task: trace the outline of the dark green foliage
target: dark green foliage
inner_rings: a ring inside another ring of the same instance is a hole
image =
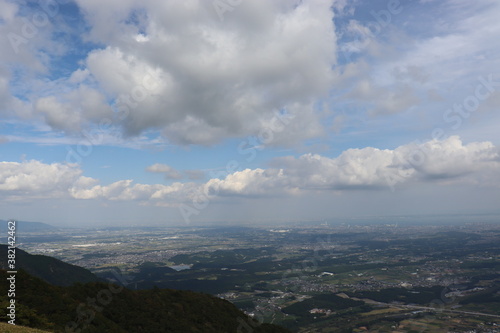
[[[466,262],[461,265],[461,268],[468,269],[500,269],[500,262],[496,261],[482,261],[478,262]]]
[[[340,297],[333,294],[320,294],[322,295],[317,295],[303,301],[295,303],[281,310],[285,313],[291,314],[299,316],[306,316],[310,315],[309,311],[314,308],[323,309],[328,309],[334,311],[336,311],[353,307],[361,306],[365,304],[363,301],[358,301],[350,299]]]
[[[254,302],[250,299],[245,299],[241,300],[237,300],[233,301],[233,304],[237,306],[240,309],[246,310],[250,310],[254,308],[255,306]]]
[[[250,249],[219,250],[212,252],[204,251],[192,254],[180,254],[173,257],[170,260],[176,264],[195,264],[195,267],[201,268],[202,267],[223,267],[227,265],[239,264],[248,260],[257,258],[268,257],[276,252],[275,248],[266,247],[264,248]]]
[[[258,297],[270,298],[274,296],[278,295],[278,294],[270,292],[265,292],[263,293],[259,293],[254,295]]]
[[[497,281],[497,285],[482,291],[475,293],[472,295],[468,296],[461,300],[460,301],[459,303],[463,305],[474,303],[482,304],[483,303],[491,303],[495,302],[500,303],[500,285]]]
[[[155,289],[135,291],[103,282],[77,283],[69,287],[53,286],[20,270],[16,277],[16,306],[17,315],[16,323],[27,326],[61,332],[68,326],[85,333],[118,332],[201,332],[236,332],[242,322],[252,326],[255,333],[288,332],[282,328],[272,325],[260,325],[248,317],[229,302],[209,295],[186,291],[153,288]],[[2,270],[0,274],[0,289],[7,290],[7,272]],[[6,295],[0,295],[0,304],[7,305]]]
[[[430,288],[418,287],[413,289],[399,288],[389,288],[378,291],[366,291],[348,294],[351,296],[362,298],[366,298],[386,303],[395,302],[402,302],[406,304],[414,303],[423,305],[427,304],[436,299],[441,299],[441,294],[444,289],[442,286],[435,286]]]
[[[477,283],[482,280],[500,280],[500,274],[498,273],[488,273],[486,274],[482,274],[474,276],[471,279],[471,285],[473,285]]]
[[[139,272],[135,276],[135,280],[140,281],[146,280],[151,281],[161,280],[164,279],[166,274],[176,273],[177,271],[169,267],[165,266],[161,263],[146,262],[139,266],[138,265]]]

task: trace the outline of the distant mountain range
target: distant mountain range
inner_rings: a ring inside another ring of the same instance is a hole
[[[40,222],[17,221],[16,222],[16,233],[19,232],[32,232],[43,231],[58,230],[58,228],[48,224]],[[8,220],[0,220],[0,233],[5,234],[7,234],[6,233],[8,229],[7,224]]]
[[[246,315],[230,302],[210,295],[195,292],[168,289],[132,290],[107,282],[98,282],[98,278],[86,269],[65,263],[57,259],[41,255],[33,255],[16,248],[16,262],[18,271],[16,281],[16,324],[56,332],[80,332],[91,333],[112,332],[123,333],[128,332],[217,333],[229,332],[234,333],[246,332],[259,333],[286,333],[290,331],[278,326],[259,323]],[[7,270],[1,269],[0,274],[0,290],[8,290]],[[6,245],[0,245],[0,266],[6,267]],[[1,292],[0,303],[2,307],[7,306],[7,293]]]

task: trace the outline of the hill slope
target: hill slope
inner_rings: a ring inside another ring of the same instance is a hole
[[[23,326],[13,325],[8,324],[0,322],[0,332],[5,333],[51,333],[48,331],[36,329],[35,329]]]
[[[78,283],[70,287],[53,286],[20,270],[16,278],[16,285],[20,286],[16,291],[16,324],[58,332],[68,331],[93,333],[110,332],[159,332],[183,333],[190,332],[209,333],[232,332],[249,332],[249,328],[255,333],[289,332],[281,327],[267,324],[260,325],[251,319],[229,302],[206,294],[166,289],[158,289],[134,291],[114,285],[100,282],[83,284]],[[2,270],[0,274],[0,290],[7,290],[7,272]],[[0,297],[0,306],[5,309],[8,300],[5,292]]]
[[[78,282],[94,282],[99,281],[99,278],[86,269],[75,265],[69,264],[55,258],[43,255],[32,255],[16,247],[16,269],[23,269],[30,274],[39,278],[53,285],[68,286]],[[7,269],[7,245],[0,244],[0,269]]]

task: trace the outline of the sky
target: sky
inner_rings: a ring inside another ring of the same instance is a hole
[[[0,0],[0,218],[35,221],[61,226],[195,225],[218,222],[275,224],[290,221],[326,221],[377,216],[424,215],[500,215],[500,3],[496,0],[270,0],[106,0]]]

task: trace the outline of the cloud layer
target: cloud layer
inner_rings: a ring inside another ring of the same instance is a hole
[[[466,207],[475,212],[498,211],[495,195],[499,185],[500,59],[500,3],[496,0],[391,1],[383,0],[258,0],[246,1],[162,0],[80,0],[22,1],[0,0],[0,156],[0,198],[7,212],[18,215],[18,207],[50,217],[55,206],[73,205],[104,220],[124,211],[103,206],[126,207],[128,214],[136,210],[164,218],[164,206],[190,205],[199,211],[208,201],[213,203],[202,218],[224,218],[227,211],[246,219],[255,206],[262,216],[293,206],[305,216],[316,214],[308,205],[317,207],[318,216],[328,216],[340,207],[354,207],[354,212],[383,211],[395,207],[410,211],[414,203],[423,197],[440,210],[443,193],[459,200],[449,202],[448,213]],[[358,210],[359,198],[365,198],[364,209]],[[206,176],[210,170],[219,171],[219,176]],[[239,168],[228,167],[240,158]],[[335,210],[330,204],[332,197],[337,205]]]
[[[243,1],[221,8],[210,1],[195,0],[184,2],[173,1],[136,0],[116,1],[78,0],[50,8],[41,4],[29,6],[1,0],[0,49],[0,118],[26,123],[67,135],[77,135],[104,122],[110,122],[127,138],[140,135],[161,136],[178,145],[212,145],[225,139],[255,135],[268,128],[276,112],[287,112],[292,120],[285,131],[276,132],[270,145],[297,146],[309,139],[327,137],[332,125],[337,134],[360,119],[367,124],[375,117],[405,115],[405,127],[427,118],[434,122],[442,120],[443,111],[474,90],[478,75],[500,77],[497,45],[499,4],[493,0],[472,3],[464,0],[436,2],[334,1],[307,0]],[[483,111],[495,110],[500,94],[498,90],[479,107]],[[432,20],[429,13],[438,13],[442,19]],[[34,17],[47,17],[43,22],[34,21]],[[428,22],[424,32],[420,22]],[[114,140],[101,144],[117,145]]]
[[[0,194],[5,200],[44,198],[100,199],[116,201],[137,201],[147,204],[171,206],[196,200],[201,195],[213,199],[226,196],[259,197],[301,195],[310,192],[337,192],[369,189],[373,190],[386,191],[410,183],[432,182],[443,185],[458,184],[472,184],[476,186],[500,187],[500,178],[497,171],[500,167],[500,150],[489,142],[475,142],[464,145],[457,136],[441,141],[434,140],[418,145],[414,143],[401,146],[393,150],[382,150],[370,147],[359,149],[348,149],[336,158],[330,158],[316,154],[306,154],[299,157],[287,157],[274,160],[274,167],[266,169],[246,169],[232,173],[221,179],[213,178],[203,184],[188,182],[176,182],[170,185],[158,184],[138,184],[130,180],[121,180],[108,185],[101,185],[98,180],[83,176],[82,171],[77,165],[57,164],[44,164],[36,160],[21,162],[0,162]],[[146,169],[151,172],[170,173],[174,170],[167,165],[155,164]]]
[[[74,135],[91,125],[110,120],[122,129],[125,136],[134,136],[151,131],[158,132],[175,144],[185,145],[190,144],[211,145],[227,138],[251,135],[266,127],[276,112],[286,112],[296,117],[303,129],[300,135],[283,132],[276,135],[276,140],[289,144],[323,134],[320,120],[313,103],[319,98],[326,97],[334,78],[333,66],[336,62],[336,37],[332,20],[331,1],[245,1],[222,12],[213,2],[197,0],[183,2],[146,0],[111,1],[79,0],[75,2],[90,27],[83,41],[105,46],[89,48],[79,68],[68,75],[49,81],[49,85],[29,96],[34,107],[27,113],[31,118],[41,120],[55,130]],[[70,52],[61,40],[53,41],[58,54],[46,49],[36,41],[51,40],[51,33],[63,33],[49,20],[18,52],[26,56],[23,66],[31,61],[38,71],[55,71],[54,64],[33,59],[34,54],[45,51],[49,58]],[[23,39],[19,6],[1,1],[0,5],[7,10],[4,14],[6,20],[0,28],[7,31],[18,31]],[[6,86],[10,79],[7,66],[4,76],[0,76],[0,94],[10,94]],[[4,45],[9,52],[3,57],[19,63],[12,54],[13,47]],[[25,79],[29,83],[24,92],[44,83]],[[46,15],[40,8],[34,8],[34,13]],[[9,108],[16,110],[20,108],[0,105],[1,110]]]
[[[500,166],[500,150],[489,142],[473,143],[464,145],[458,137],[454,136],[442,141],[433,140],[422,144],[413,143],[401,146],[393,150],[382,150],[370,147],[359,149],[348,149],[336,158],[330,158],[315,154],[306,154],[297,158],[293,157],[280,158],[274,161],[275,168],[265,170],[259,169],[252,170],[248,169],[229,175],[224,180],[212,179],[208,184],[214,192],[218,189],[220,194],[229,195],[268,195],[277,192],[299,193],[306,191],[315,191],[374,190],[393,189],[397,186],[410,183],[431,181],[444,184],[468,182],[477,185],[500,185],[497,171]]]

